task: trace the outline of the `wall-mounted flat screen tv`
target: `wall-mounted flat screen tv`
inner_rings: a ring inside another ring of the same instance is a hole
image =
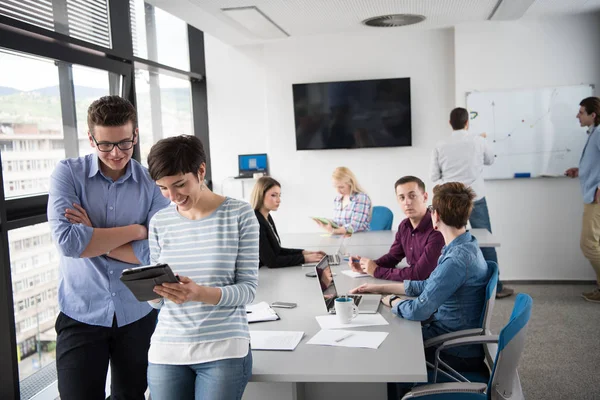
[[[410,78],[395,78],[389,79],[312,83],[293,84],[293,96],[295,120],[296,146],[298,150],[339,149],[408,146],[412,145]]]

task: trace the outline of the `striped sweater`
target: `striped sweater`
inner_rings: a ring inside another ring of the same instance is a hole
[[[193,301],[178,305],[166,299],[162,305],[156,329],[152,337],[150,354],[166,354],[170,351],[169,363],[177,363],[177,351],[187,352],[188,356],[182,358],[181,362],[203,356],[188,354],[195,349],[203,349],[198,345],[233,339],[250,340],[245,306],[254,300],[258,279],[259,243],[259,226],[250,204],[228,197],[211,215],[199,220],[188,220],[177,212],[175,204],[156,213],[149,223],[149,238],[150,258],[152,263],[168,263],[176,274],[187,276],[200,285],[222,288],[222,296],[217,306]]]

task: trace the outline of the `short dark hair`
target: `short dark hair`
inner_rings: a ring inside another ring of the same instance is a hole
[[[475,197],[475,192],[470,188],[459,182],[449,182],[444,184],[435,186],[433,190],[434,196],[432,202],[433,209],[439,214],[441,219],[446,225],[454,227],[458,229],[465,227],[472,211],[473,207],[473,201]]]
[[[450,124],[454,130],[460,130],[465,128],[469,118],[469,114],[467,110],[459,107],[452,110],[450,114]]]
[[[148,164],[148,168],[151,178],[156,181],[166,176],[171,176],[189,173],[197,174],[201,165],[206,163],[206,156],[202,142],[197,137],[189,135],[180,135],[159,140],[156,144],[153,145],[147,158]]]
[[[121,126],[127,124],[130,120],[134,130],[137,126],[137,113],[135,108],[128,100],[116,95],[102,97],[92,103],[88,109],[87,120],[89,132],[92,133],[96,125],[103,126]]]
[[[588,115],[594,113],[597,115],[594,119],[594,126],[600,125],[600,98],[596,97],[589,97],[584,99],[580,102],[580,106],[584,107]]]
[[[408,183],[416,183],[421,191],[424,193],[425,191],[425,185],[423,181],[419,178],[414,176],[403,176],[395,182],[394,189],[396,190],[399,185],[402,185]]]

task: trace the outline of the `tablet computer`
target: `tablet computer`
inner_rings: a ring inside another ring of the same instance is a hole
[[[142,266],[123,270],[120,280],[122,281],[140,302],[153,300],[162,297],[153,291],[154,286],[164,283],[175,283],[180,282],[175,275],[168,264],[156,264],[158,265]]]

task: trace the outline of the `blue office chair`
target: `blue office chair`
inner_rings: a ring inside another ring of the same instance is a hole
[[[392,211],[388,208],[384,206],[374,206],[372,209],[372,213],[370,225],[370,231],[391,230],[392,225],[393,221],[393,215]]]
[[[465,345],[497,343],[498,349],[494,361],[491,375],[487,384],[483,383],[460,382],[452,383],[431,384],[414,388],[402,399],[439,400],[462,400],[466,399],[489,400],[497,400],[504,399],[519,400],[524,399],[517,371],[517,367],[524,349],[528,322],[531,316],[532,300],[528,294],[518,294],[516,298],[512,313],[508,324],[503,328],[498,336],[492,335],[484,335],[460,338],[448,341],[439,346],[436,352],[436,358],[435,369],[439,364],[439,353],[444,349]]]
[[[486,298],[480,321],[481,328],[470,329],[453,332],[432,338],[424,342],[424,347],[428,348],[439,345],[450,340],[466,337],[485,335],[491,335],[491,329],[490,331],[493,310],[495,302],[497,284],[499,277],[499,272],[497,263],[492,261],[487,261],[487,265],[491,272],[490,278],[486,287]],[[431,375],[429,380],[435,382],[448,382],[464,380],[485,382],[488,378],[488,374],[484,375],[475,373],[468,373],[464,376],[451,368],[443,360],[439,363],[445,370],[438,370],[443,376],[438,375],[437,380],[433,380],[433,375]],[[494,358],[496,350],[494,347],[493,351],[484,351],[489,366],[493,365]],[[434,368],[433,364],[427,363],[430,370]],[[451,372],[449,375],[445,371]]]

